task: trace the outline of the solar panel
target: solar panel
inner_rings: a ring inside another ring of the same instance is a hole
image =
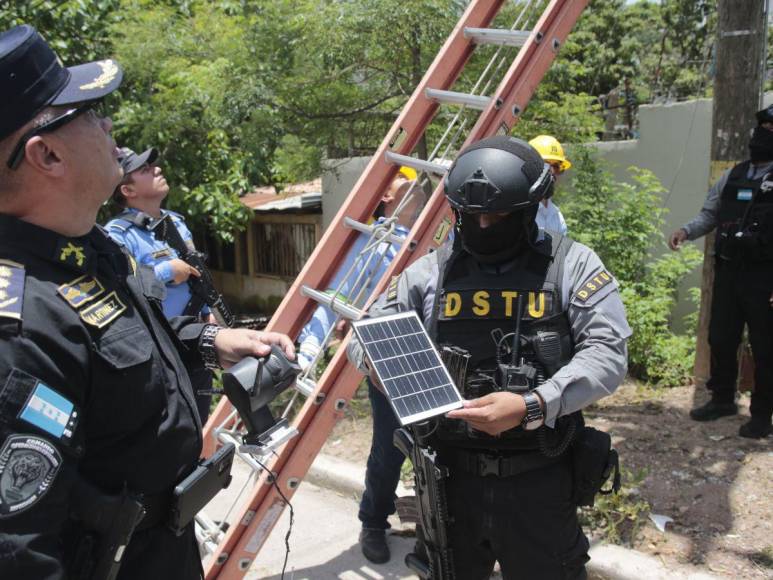
[[[402,425],[413,423],[462,407],[462,399],[447,370],[443,364],[424,327],[414,311],[352,322],[355,333],[366,351],[366,355],[385,390],[388,398]]]

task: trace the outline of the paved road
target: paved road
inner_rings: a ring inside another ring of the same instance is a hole
[[[293,499],[294,521],[290,541],[290,553],[284,578],[288,580],[353,580],[416,579],[403,564],[404,555],[412,548],[413,539],[391,535],[388,539],[393,556],[389,563],[380,566],[370,563],[361,554],[358,543],[359,525],[356,500],[306,482],[300,486]],[[285,509],[283,514],[261,551],[246,578],[251,580],[262,579],[279,580],[285,555],[284,539],[289,525],[289,509]]]

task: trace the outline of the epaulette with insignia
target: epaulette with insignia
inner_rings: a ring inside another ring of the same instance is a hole
[[[130,228],[132,224],[124,220],[116,219],[118,220],[113,220],[106,225],[106,231],[114,231],[125,232]]]
[[[10,260],[0,259],[0,317],[5,318],[11,318],[21,321],[25,278],[25,269],[23,265]]]

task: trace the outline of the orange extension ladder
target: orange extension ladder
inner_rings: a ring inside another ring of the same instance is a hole
[[[517,4],[521,13],[512,29],[488,29],[506,0],[472,0],[331,224],[270,321],[267,330],[281,332],[295,338],[320,302],[345,318],[358,318],[359,311],[339,302],[324,292],[400,167],[412,167],[422,174],[443,175],[448,165],[440,162],[467,144],[492,135],[509,133],[589,0],[553,0],[548,3],[530,31],[517,28],[547,2],[525,0]],[[291,498],[336,423],[340,418],[363,377],[345,358],[348,335],[317,381],[299,380],[298,389],[307,399],[292,420],[292,430],[279,448],[260,462],[242,457],[256,472],[243,497],[226,514],[227,530],[202,513],[197,519],[197,536],[205,550],[204,565],[207,580],[241,578],[246,574],[286,505],[283,496]],[[383,291],[389,279],[425,253],[443,243],[452,225],[452,215],[444,199],[441,183],[436,188],[369,301]],[[442,104],[481,111],[471,130],[458,112],[440,141],[449,140],[444,150],[437,146],[427,161],[410,155]],[[239,442],[239,420],[233,408],[224,397],[205,426],[205,455],[209,456],[221,442]],[[477,45],[500,45],[471,94],[450,91]],[[521,47],[514,60],[499,58],[499,52],[513,46]],[[484,82],[485,77],[508,67],[493,91],[493,77]]]

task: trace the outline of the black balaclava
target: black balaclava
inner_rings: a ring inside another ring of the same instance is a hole
[[[760,125],[754,128],[749,144],[750,158],[752,162],[757,163],[768,161],[773,161],[773,132]]]
[[[528,207],[511,212],[500,221],[486,228],[481,228],[475,214],[463,213],[457,213],[457,227],[463,248],[480,262],[490,264],[501,263],[513,258],[532,245],[536,239],[537,229],[535,220],[538,206],[535,204]]]

